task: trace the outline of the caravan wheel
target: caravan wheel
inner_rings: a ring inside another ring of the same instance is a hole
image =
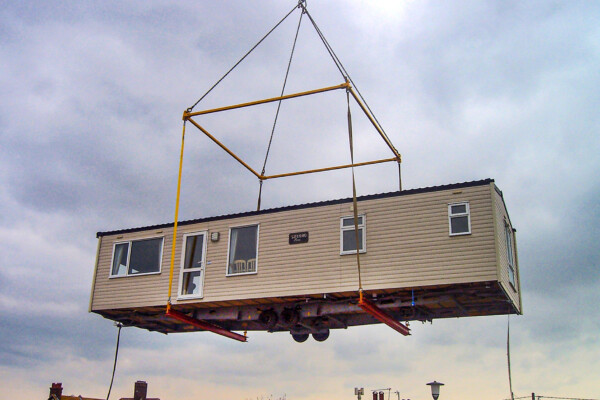
[[[329,329],[326,329],[328,330],[322,332],[314,333],[312,335],[315,340],[319,342],[323,342],[324,341],[329,337],[330,333]]]
[[[294,340],[299,343],[303,343],[304,342],[308,339],[309,335],[308,333],[293,333],[291,334]]]

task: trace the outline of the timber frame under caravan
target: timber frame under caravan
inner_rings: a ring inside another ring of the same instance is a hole
[[[521,313],[520,283],[515,235],[502,195],[492,179],[358,197],[357,228],[355,232],[352,198],[335,200],[178,222],[175,254],[174,283],[171,319],[166,313],[169,288],[169,256],[172,246],[173,223],[98,233],[98,251],[89,310],[124,324],[166,333],[218,329],[233,335],[232,331],[289,331],[297,342],[306,340],[311,333],[316,340],[326,340],[331,330],[381,322],[376,313],[381,311],[396,321],[426,321],[441,318]],[[362,268],[362,294],[358,295],[357,244]],[[407,335],[404,325],[398,324],[398,330]],[[375,313],[365,309],[372,306]]]

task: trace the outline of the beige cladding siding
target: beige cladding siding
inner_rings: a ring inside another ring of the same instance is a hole
[[[204,301],[212,301],[255,298],[327,292],[337,290],[340,275],[339,264],[339,221],[337,217],[336,206],[327,206],[246,217],[233,220],[214,221],[221,223],[212,227],[220,231],[221,237],[218,248],[209,242],[207,253],[207,260],[212,262],[206,268]],[[259,249],[257,267],[258,274],[226,277],[227,251],[229,228],[259,222]],[[288,245],[289,232],[309,231],[309,244]]]
[[[361,257],[363,284],[365,289],[423,286],[437,284],[446,284],[490,280],[496,279],[490,192],[481,187],[463,189],[461,193],[454,195],[449,191],[437,192],[366,202],[362,207],[367,213],[367,253]],[[472,235],[449,237],[447,205],[459,201],[469,201],[471,210]],[[347,283],[351,285],[356,279],[352,271],[356,269],[354,257],[344,256],[345,266],[344,271],[348,271]]]
[[[103,237],[95,280],[95,292],[91,309],[96,310],[116,308],[148,306],[165,304],[167,297],[170,254],[171,256],[172,229],[159,229],[125,234],[111,235]],[[147,238],[150,237],[163,237],[161,272],[157,274],[127,277],[109,278],[114,244],[121,241]]]
[[[499,280],[507,294],[518,309],[521,310],[519,287],[519,277],[516,253],[517,249],[513,240],[513,252],[515,256],[515,287],[510,283],[508,271],[508,257],[507,244],[505,232],[505,223],[509,224],[511,229],[513,228],[510,223],[503,199],[493,188],[494,202],[496,217],[496,227],[498,259],[498,268]]]
[[[173,301],[177,298],[183,234],[200,231],[220,232],[220,241],[207,243],[206,267],[203,299],[181,302],[207,302],[282,296],[304,295],[354,290],[358,288],[356,257],[352,255],[340,256],[340,216],[351,216],[351,202],[212,221],[179,227],[174,270]],[[361,255],[363,285],[364,289],[396,288],[493,280],[498,280],[491,196],[489,184],[452,190],[444,190],[368,200],[359,203],[359,212],[366,214],[366,253]],[[167,298],[172,229],[164,229],[160,235],[164,237],[164,243],[161,274],[155,275],[108,279],[115,235],[104,237],[100,251],[93,306],[95,310],[113,308],[158,305],[165,304]],[[259,223],[259,246],[257,274],[226,277],[227,252],[229,227]],[[470,201],[472,234],[463,236],[448,236],[448,203]],[[288,245],[288,233],[309,231],[309,243]],[[149,231],[123,234],[125,240],[151,236]]]

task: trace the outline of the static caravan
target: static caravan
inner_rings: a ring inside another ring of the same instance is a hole
[[[288,331],[296,341],[304,341],[311,333],[316,340],[326,340],[330,330],[380,322],[358,306],[359,277],[364,294],[370,302],[398,321],[429,320],[440,318],[521,313],[520,283],[515,235],[501,192],[492,179],[364,196],[357,198],[358,219],[354,218],[353,199],[349,198],[183,221],[178,223],[174,265],[170,279],[174,223],[97,233],[98,249],[89,310],[126,325],[167,333],[203,330],[198,326],[166,316],[169,285],[172,289],[171,307],[192,320],[203,321],[228,331]]]

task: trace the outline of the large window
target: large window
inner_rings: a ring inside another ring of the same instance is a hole
[[[511,227],[505,221],[505,232],[507,252],[508,266],[508,270],[509,280],[511,284],[515,287],[515,267],[513,247],[513,236]]]
[[[469,202],[464,202],[462,203],[448,204],[449,232],[450,236],[457,235],[471,234],[470,213]]]
[[[183,253],[184,255],[180,275],[179,297],[184,298],[201,297],[203,286],[206,246],[206,232],[184,235],[183,245],[184,247]]]
[[[124,242],[116,243],[114,247],[112,267],[110,276],[114,277],[160,273],[160,263],[162,255],[162,248],[163,238],[151,238],[153,239],[135,240]]]
[[[340,254],[356,254],[357,244],[354,219],[353,215],[348,217],[342,217],[340,223]],[[358,216],[358,240],[359,252],[362,253],[366,252],[366,233],[365,229],[366,223],[364,214]]]
[[[233,275],[257,273],[257,263],[258,243],[259,225],[249,225],[251,226],[236,227],[230,228],[228,262],[227,271],[227,275]]]

